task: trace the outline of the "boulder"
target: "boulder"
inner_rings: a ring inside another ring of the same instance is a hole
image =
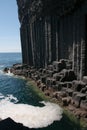
[[[9,68],[5,67],[3,71],[6,73],[8,73]]]
[[[57,98],[56,99],[58,98],[58,93],[60,93],[56,91],[56,92],[53,93],[53,98]]]
[[[30,69],[30,71],[32,74],[36,72],[36,69]]]
[[[37,82],[37,86],[40,86],[41,84],[41,80],[38,80]]]
[[[42,74],[46,74],[46,69],[43,69],[42,72]]]
[[[49,71],[50,69],[52,72],[53,69],[53,65],[48,65],[47,69],[48,68]]]
[[[53,77],[51,80],[51,83],[52,85],[56,85],[56,81]]]
[[[82,109],[87,111],[87,100],[82,100],[80,106]]]
[[[52,85],[56,85],[56,80],[53,78],[47,78],[46,83],[46,84],[48,87],[52,87]]]
[[[67,88],[67,84],[63,82],[58,82],[58,88],[61,90],[63,90],[63,88]]]
[[[41,82],[40,88],[43,92],[47,89],[46,85],[45,85],[42,83]]]
[[[86,99],[86,94],[81,93],[77,92],[73,92],[72,98],[73,102],[73,103],[77,108],[81,106],[80,105],[81,101]]]
[[[49,88],[51,85],[51,79],[48,77],[46,80],[46,84]]]
[[[31,72],[28,72],[28,77],[31,78]]]
[[[61,82],[68,81],[68,70],[64,69],[60,72],[60,76],[61,74],[62,76],[60,80]]]
[[[23,65],[21,64],[20,64],[16,63],[18,64],[13,64],[13,68],[16,70],[23,69]]]
[[[72,82],[72,89],[74,89],[74,90],[79,92],[83,89],[81,88],[85,88],[86,85],[85,84],[83,81],[78,81],[76,80]]]
[[[66,92],[68,96],[72,97],[73,93],[73,90],[69,88],[65,90],[67,91]]]
[[[67,70],[72,69],[72,61],[71,60],[67,60],[66,63],[66,69],[69,69]]]
[[[55,98],[61,101],[60,93],[62,93],[57,91],[53,93],[53,98]]]
[[[43,76],[40,77],[40,78],[42,82],[42,83],[46,84],[46,80],[47,76],[45,75]]]
[[[59,61],[58,63],[58,61],[54,61],[53,64],[53,70],[56,72],[60,72],[62,69],[66,68],[65,62],[61,61],[63,62]]]
[[[53,64],[53,69],[55,72],[59,72],[59,62],[58,61],[54,61]]]
[[[63,82],[59,82],[57,81],[55,86],[54,87],[56,91],[61,91],[63,87],[66,88],[67,86],[67,84]]]
[[[50,92],[48,91],[46,91],[45,94],[46,96],[50,96]]]
[[[54,90],[56,91],[60,91],[61,89],[61,87],[57,84],[53,86]]]
[[[72,88],[72,82],[66,82],[67,84],[67,88]]]
[[[63,86],[61,91],[66,92],[67,88],[64,87]]]
[[[83,88],[82,88],[80,92],[82,93],[86,93],[87,91],[87,86]]]
[[[64,106],[68,106],[70,104],[71,100],[71,98],[69,97],[66,97],[62,98],[63,107]]]
[[[13,71],[13,73],[14,75],[25,76],[25,73],[21,70],[17,70]]]
[[[54,73],[55,72],[51,70],[47,70],[47,73],[49,77],[52,77]]]
[[[68,81],[72,81],[77,79],[77,78],[73,70],[71,69],[69,70],[68,71]]]
[[[62,63],[62,69],[66,69],[66,59],[60,59],[60,63]]]
[[[63,75],[61,79],[60,80],[61,82],[70,81],[76,80],[76,76],[73,70],[67,70],[65,69],[63,70],[59,73]]]
[[[61,75],[58,74],[60,73],[55,73],[54,75],[53,73],[53,78],[57,80],[55,81],[59,81],[61,79]]]
[[[34,76],[35,81],[39,80],[41,78],[37,75]]]
[[[62,89],[63,87],[67,88],[67,83],[65,82],[58,82],[58,83],[61,87]]]
[[[87,76],[84,76],[83,79],[83,81],[86,85],[87,83]]]
[[[59,96],[63,98],[66,97],[67,97],[67,95],[65,91],[61,91]]]
[[[56,91],[61,91],[61,86],[58,84],[54,85],[55,92]]]
[[[43,69],[41,67],[38,71],[41,73],[42,73]]]

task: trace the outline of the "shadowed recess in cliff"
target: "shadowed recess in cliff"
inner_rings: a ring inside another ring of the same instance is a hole
[[[31,128],[39,128],[46,127],[51,124],[55,121],[59,121],[62,117],[62,109],[57,105],[53,103],[47,102],[40,102],[45,105],[42,107],[35,106],[24,104],[15,104],[19,101],[16,98],[11,95],[9,95],[6,97],[3,96],[5,95],[0,94],[0,118],[3,120],[9,117],[14,120],[14,121],[18,123],[22,123],[25,126]]]

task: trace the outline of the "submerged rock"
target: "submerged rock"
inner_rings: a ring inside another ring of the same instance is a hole
[[[10,68],[5,67],[3,71],[6,73],[8,73],[9,69]]]

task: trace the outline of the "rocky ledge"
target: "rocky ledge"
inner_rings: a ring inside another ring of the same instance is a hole
[[[37,85],[38,88],[43,91],[45,95],[51,97],[53,99],[54,99],[59,102],[70,111],[79,119],[81,118],[85,120],[87,123],[87,76],[84,76],[82,80],[77,80],[77,77],[75,73],[71,68],[72,68],[72,62],[68,60],[64,59],[59,60],[61,61],[54,61],[50,66],[49,64],[47,68],[43,68],[37,69],[33,67],[31,67],[27,65],[16,64],[9,70],[15,75],[17,75],[26,77],[27,79],[31,79],[35,81]]]

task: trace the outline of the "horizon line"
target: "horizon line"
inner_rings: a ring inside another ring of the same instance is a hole
[[[20,52],[0,52],[1,53],[23,53],[19,51]]]

